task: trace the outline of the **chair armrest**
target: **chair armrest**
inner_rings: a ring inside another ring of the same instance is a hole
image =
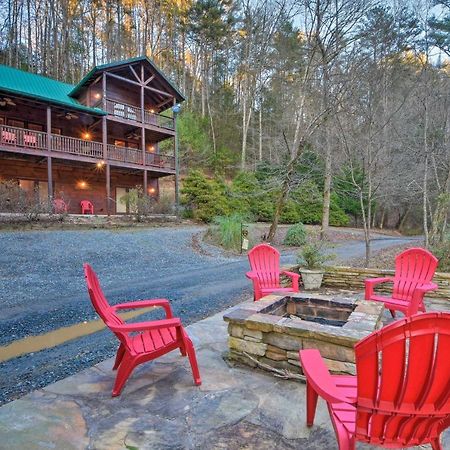
[[[253,272],[247,272],[245,276],[253,281],[259,281],[259,279],[257,273]]]
[[[299,351],[299,357],[302,369],[307,379],[307,381],[316,392],[329,403],[345,403],[355,405],[356,403],[354,399],[350,399],[342,394],[340,390],[336,385],[335,382],[317,349],[308,349]]]
[[[437,284],[433,283],[428,283],[415,287],[417,288],[413,291],[415,292],[418,291],[422,293],[424,293],[430,291],[437,290],[439,286]]]
[[[438,285],[434,283],[429,283],[420,285],[415,288],[413,292],[410,304],[408,308],[407,316],[415,314],[418,312],[421,305],[423,306],[423,299],[426,292],[438,289]]]
[[[170,319],[160,320],[148,322],[135,323],[127,324],[111,324],[107,323],[107,325],[112,331],[117,332],[134,332],[150,330],[165,328],[174,327],[182,327],[181,320],[178,318],[172,318]]]
[[[382,283],[389,282],[394,282],[394,278],[392,277],[384,277],[380,278],[377,278],[367,279],[364,281],[365,285],[365,299],[370,301],[370,297],[373,295],[375,286]]]
[[[147,300],[143,300],[124,303],[118,304],[111,307],[115,310],[128,309],[142,308],[154,306],[158,306],[163,307],[166,313],[166,319],[172,319],[173,315],[169,301],[166,299],[149,299]]]
[[[296,291],[300,290],[299,289],[299,282],[300,274],[295,273],[287,271],[281,271],[281,274],[283,274],[291,278],[292,280],[292,288]]]
[[[300,276],[300,274],[295,273],[287,271],[281,271],[281,274],[283,274],[291,278],[297,278],[297,280]]]

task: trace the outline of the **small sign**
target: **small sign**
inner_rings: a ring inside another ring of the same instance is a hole
[[[245,238],[243,238],[242,241],[242,250],[248,250],[249,246],[249,240]]]

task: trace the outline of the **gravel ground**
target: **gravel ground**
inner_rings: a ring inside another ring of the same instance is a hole
[[[46,231],[0,232],[0,346],[29,335],[36,335],[76,323],[97,319],[87,295],[82,270],[82,262],[89,261],[98,274],[107,297],[112,304],[131,300],[162,297],[170,299],[175,315],[180,317],[186,325],[220,311],[251,295],[251,287],[244,274],[247,269],[246,256],[223,256],[217,248],[201,242],[202,227],[184,227],[111,231],[98,230],[82,231]],[[0,364],[0,404],[74,373],[113,355],[117,346],[115,338],[107,330],[66,343],[54,348],[22,356]],[[364,249],[363,241],[341,242],[333,251],[342,262],[363,255]],[[374,250],[411,241],[407,239],[384,237],[373,242]],[[296,261],[293,251],[283,253],[282,264],[288,264]],[[140,315],[139,320],[147,320],[156,313]]]

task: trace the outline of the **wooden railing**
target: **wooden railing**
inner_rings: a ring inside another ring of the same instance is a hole
[[[142,122],[141,112],[141,108],[131,105],[106,99],[106,112],[116,117],[117,117],[138,122]],[[174,130],[174,121],[172,117],[166,116],[161,114],[151,113],[150,111],[144,110],[144,123],[167,129]]]
[[[142,165],[142,161],[143,157],[142,150],[125,147],[121,147],[113,145],[107,145],[107,159],[110,160],[123,162],[137,164]]]
[[[43,150],[47,149],[47,137],[46,133],[19,128],[1,125],[0,128],[0,144],[9,146],[29,148],[39,150]]]
[[[172,156],[163,155],[152,153],[146,153],[146,164],[147,166],[151,166],[165,168],[175,169],[175,158]]]
[[[121,147],[108,144],[106,158],[108,160],[139,165],[143,165],[160,168],[175,169],[175,160],[173,156],[169,156],[152,153],[146,153],[144,163],[142,150],[126,147]],[[44,132],[40,132],[14,127],[0,125],[0,146],[7,146],[28,149],[33,149],[43,151],[47,151],[47,134]],[[51,152],[69,154],[88,157],[98,160],[104,160],[103,145],[101,142],[89,141],[61,135],[51,134]]]
[[[99,159],[103,159],[103,148],[102,143],[98,142],[91,141],[87,141],[75,138],[53,134],[52,137],[51,150],[64,153],[68,153],[81,156],[85,156],[94,158]]]

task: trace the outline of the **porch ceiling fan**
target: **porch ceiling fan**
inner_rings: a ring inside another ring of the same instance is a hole
[[[79,116],[73,113],[69,112],[64,112],[60,114],[58,114],[58,117],[62,117],[68,120],[77,119]]]
[[[136,140],[140,138],[140,134],[136,131],[138,130],[134,130],[130,132],[125,136],[128,139],[134,139]]]
[[[4,107],[7,106],[16,106],[16,104],[11,98],[7,97],[0,97],[0,106]]]

